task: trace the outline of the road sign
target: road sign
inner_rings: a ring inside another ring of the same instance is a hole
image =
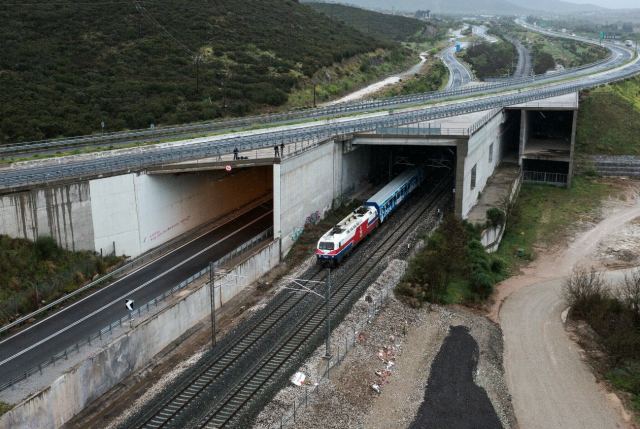
[[[232,171],[232,167],[231,165],[227,165],[226,164],[225,169],[227,172],[231,172]]]
[[[133,305],[134,301],[130,299],[128,299],[125,301],[125,305],[128,310],[129,311],[133,311]]]

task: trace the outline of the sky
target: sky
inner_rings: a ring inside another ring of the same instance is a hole
[[[567,0],[573,3],[583,4],[584,3],[588,3],[604,7],[611,8],[640,8],[640,0]]]

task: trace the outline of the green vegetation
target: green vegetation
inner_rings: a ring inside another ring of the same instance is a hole
[[[537,33],[529,31],[525,31],[520,27],[510,27],[511,32],[517,37],[530,49],[532,56],[534,70],[536,74],[541,74],[554,69],[556,65],[561,65],[566,68],[571,68],[593,63],[605,58],[609,55],[609,51],[605,48],[586,43],[568,39],[550,37]]]
[[[583,92],[581,98],[576,139],[576,153],[588,155],[598,154],[613,155],[640,155],[640,95],[640,78],[637,77],[626,81]]]
[[[1,416],[13,408],[13,406],[1,401],[0,402],[0,416]]]
[[[613,192],[612,186],[592,178],[578,176],[574,178],[570,189],[542,185],[524,184],[521,189],[517,202],[510,210],[505,233],[497,254],[501,258],[506,261],[512,273],[517,271],[521,264],[534,259],[536,247],[552,246],[560,243],[566,239],[571,225],[592,219],[601,205],[601,201]]]
[[[393,50],[379,50],[372,52],[358,55],[333,66],[321,69],[311,78],[301,78],[297,88],[290,94],[287,107],[294,108],[313,106],[314,98],[313,88],[315,81],[316,91],[316,103],[325,102],[365,86],[369,83],[396,72],[405,70],[417,62],[417,56],[407,49],[397,49]]]
[[[332,20],[293,0],[222,0],[204,3],[194,0],[121,3],[116,6],[110,2],[54,3],[37,0],[26,4],[5,5],[0,8],[0,38],[3,42],[0,62],[0,144],[21,141],[98,132],[104,120],[106,131],[194,121],[272,109],[286,103],[292,91],[322,68],[377,49],[400,50],[398,44],[371,38],[344,24]]]
[[[630,402],[635,412],[640,412],[640,269],[628,276],[616,288],[607,285],[601,274],[578,268],[567,281],[564,287],[565,300],[571,307],[571,318],[583,320],[598,334],[598,341],[607,354],[606,377],[615,387],[630,394]]]
[[[481,79],[506,76],[511,75],[514,67],[517,62],[517,52],[514,46],[510,43],[501,40],[496,43],[481,42],[473,45],[467,49],[462,56],[465,61],[471,65],[477,77]]]
[[[111,267],[121,260],[116,257],[101,257],[92,252],[74,252],[61,249],[51,237],[40,237],[34,242],[22,239],[13,239],[0,234],[0,295],[0,323],[4,324],[36,309],[42,305],[76,289],[92,279],[97,274],[104,274]]]
[[[332,3],[308,3],[312,8],[335,20],[341,21],[365,34],[378,38],[397,41],[419,41],[427,39],[434,39],[439,37],[444,37],[447,29],[443,27],[440,28],[433,23],[427,22],[412,18],[396,15],[385,14],[355,7]]]
[[[481,302],[490,296],[496,283],[504,278],[505,264],[501,259],[486,252],[479,239],[479,232],[469,224],[461,222],[451,214],[445,218],[442,224],[427,240],[426,246],[410,262],[407,272],[396,290],[397,295],[411,306],[420,307],[425,301],[444,304]]]
[[[399,95],[404,95],[436,91],[444,87],[448,80],[448,70],[441,60],[435,58],[428,61],[423,69],[417,74],[405,80],[400,84],[381,92],[383,97],[389,97]]]

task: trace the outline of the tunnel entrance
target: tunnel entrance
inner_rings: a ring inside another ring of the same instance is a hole
[[[574,117],[575,113],[573,110],[563,110],[559,111],[547,110],[533,110],[522,113],[527,115],[523,132],[525,137],[523,146],[522,161],[523,172],[525,181],[565,186],[569,184]]]
[[[231,246],[244,243],[259,233],[273,226],[273,166],[255,166],[244,168],[236,168],[226,171],[224,167],[197,171],[190,165],[181,165],[186,171],[149,170],[147,174],[131,175],[128,180],[118,177],[101,179],[92,185],[92,202],[94,206],[94,229],[96,250],[111,253],[114,249],[117,254],[137,256],[169,242],[186,240],[214,227],[218,228],[227,223],[244,216],[242,225],[235,223],[232,240],[224,240]],[[259,210],[255,211],[255,218],[260,217],[259,222],[247,215],[260,206]]]
[[[455,178],[457,148],[454,146],[407,146],[390,145],[386,146],[370,146],[372,166],[369,181],[374,185],[381,185],[387,183],[400,173],[408,168],[415,166],[422,165],[426,167],[427,176],[440,177],[449,175]]]
[[[518,163],[519,156],[520,136],[520,132],[522,112],[519,108],[514,110],[505,110],[505,121],[502,125],[501,131],[502,139],[502,146],[503,150],[502,157],[502,162],[513,163]]]

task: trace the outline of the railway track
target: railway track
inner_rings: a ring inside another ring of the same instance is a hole
[[[195,371],[180,384],[172,389],[175,393],[161,402],[161,406],[148,413],[136,426],[146,428],[183,427],[194,421],[198,421],[197,426],[211,428],[235,426],[251,418],[260,398],[268,393],[269,388],[277,387],[278,380],[286,379],[286,372],[294,368],[293,364],[321,339],[324,322],[325,309],[323,305],[302,305],[310,296],[303,294],[278,294],[279,301],[272,307],[263,309],[264,313],[244,329],[244,335],[234,336],[238,340],[223,347],[220,352],[214,353],[201,370]],[[366,285],[362,280],[375,271],[376,266],[434,204],[438,203],[447,193],[449,179],[442,179],[429,195],[411,209],[403,222],[398,222],[386,235],[373,251],[373,255],[362,264],[353,268],[332,287],[331,312],[333,320],[346,312],[364,289]],[[265,343],[270,345],[267,353],[251,362],[252,352]],[[308,274],[310,280],[321,281],[325,278],[325,272],[313,267]],[[218,392],[213,391],[216,386],[224,386]],[[211,410],[203,415],[205,409]]]

